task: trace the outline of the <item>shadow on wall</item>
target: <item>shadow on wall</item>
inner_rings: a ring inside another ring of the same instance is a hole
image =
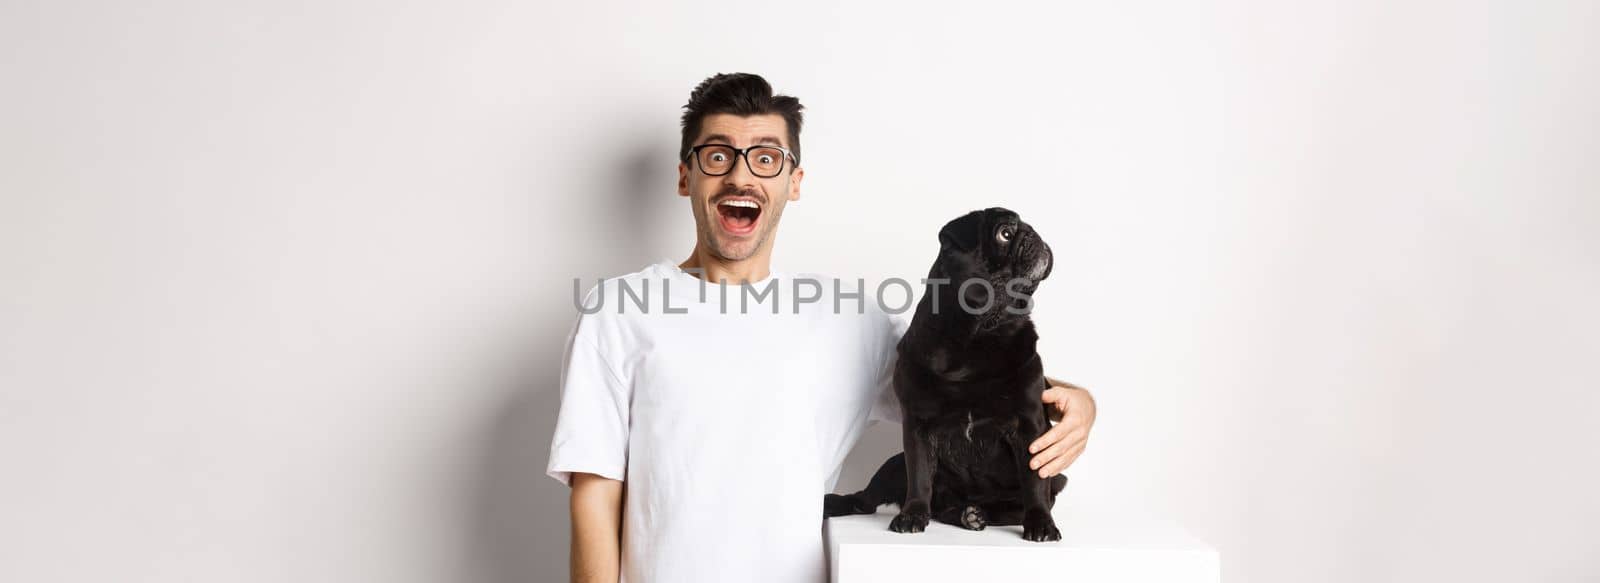
[[[467,580],[488,583],[520,583],[568,581],[570,530],[567,487],[544,474],[560,401],[558,380],[566,343],[577,314],[572,302],[572,277],[579,277],[585,289],[601,277],[631,272],[657,259],[688,250],[688,246],[666,250],[651,247],[663,221],[680,219],[662,214],[676,202],[673,152],[636,140],[622,168],[599,169],[576,184],[605,185],[588,192],[574,192],[570,196],[593,196],[605,204],[577,204],[564,207],[582,209],[584,217],[527,216],[530,244],[538,244],[540,230],[550,221],[581,221],[591,244],[566,244],[549,252],[567,255],[549,258],[550,289],[537,290],[539,305],[527,311],[535,316],[514,339],[513,353],[526,356],[507,375],[503,386],[490,388],[500,401],[484,430],[476,479],[464,509],[471,547],[464,554],[471,563],[462,567]],[[615,148],[597,155],[613,154]],[[528,193],[541,198],[546,193]]]

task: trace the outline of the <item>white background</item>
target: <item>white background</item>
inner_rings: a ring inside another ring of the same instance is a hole
[[[1106,2],[1016,6],[987,1],[948,6],[722,2],[677,7],[659,3],[150,2],[6,0],[0,10],[0,581],[511,582],[566,579],[566,489],[543,474],[556,405],[558,355],[574,316],[571,279],[617,274],[690,251],[693,218],[674,188],[679,109],[696,83],[715,72],[757,71],[808,105],[803,198],[784,215],[776,266],[871,279],[924,276],[943,221],[978,206],[1011,206],[1046,236],[1058,258],[1037,310],[1047,371],[1092,388],[1102,414],[1065,498],[1070,504],[1122,506],[1173,518],[1219,549],[1227,582],[1415,580],[1576,581],[1600,578],[1600,438],[1596,434],[1600,309],[1600,10],[1594,2]],[[896,443],[892,428],[875,427],[840,483],[856,487]]]

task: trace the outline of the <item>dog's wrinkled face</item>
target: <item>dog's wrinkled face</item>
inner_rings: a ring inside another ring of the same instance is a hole
[[[1049,247],[1031,226],[1021,220],[1018,214],[1005,208],[995,207],[969,213],[946,224],[938,234],[941,244],[940,263],[944,276],[952,280],[951,285],[960,286],[963,281],[973,278],[988,280],[1000,298],[1031,295],[1050,273],[1053,266],[1053,256]],[[987,298],[979,296],[970,298],[985,303]],[[967,294],[980,293],[970,291],[980,286],[969,286]]]

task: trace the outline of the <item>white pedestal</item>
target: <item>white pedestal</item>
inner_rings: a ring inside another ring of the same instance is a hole
[[[1036,543],[1021,539],[1021,526],[990,527],[982,531],[970,531],[932,521],[925,533],[905,534],[888,531],[888,523],[899,511],[893,505],[881,507],[877,514],[826,519],[825,534],[833,583],[875,583],[898,581],[975,583],[989,581],[1220,583],[1219,558],[1216,551],[1171,522],[1143,517],[1137,514],[1057,505],[1053,513],[1063,538],[1058,542]]]

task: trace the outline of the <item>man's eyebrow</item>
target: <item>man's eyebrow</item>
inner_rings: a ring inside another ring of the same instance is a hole
[[[711,134],[704,138],[701,144],[718,143],[730,145],[734,142],[729,136],[722,134]],[[761,136],[755,139],[755,144],[769,144],[779,146],[784,146],[783,142],[777,137],[768,135],[770,136]]]

